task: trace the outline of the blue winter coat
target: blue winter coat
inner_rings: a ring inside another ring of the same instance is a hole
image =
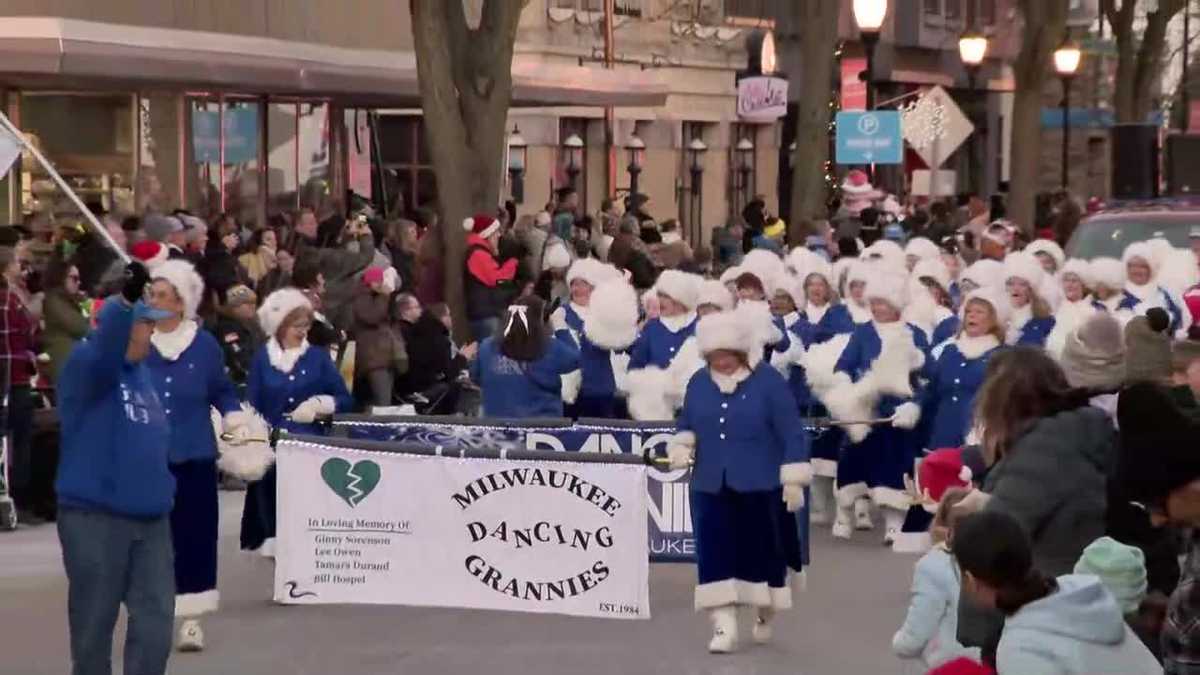
[[[1041,318],[1032,318],[1028,320],[1020,330],[1019,336],[1014,344],[1020,346],[1031,346],[1040,348],[1044,347],[1047,339],[1056,324],[1056,320],[1053,316]]]
[[[580,396],[584,398],[613,398],[616,394],[616,385],[612,365],[612,352],[597,346],[588,339],[584,332],[584,320],[569,304],[565,309],[565,321],[571,330],[558,330],[555,336],[569,345],[578,344],[580,355],[580,368],[581,373]]]
[[[687,339],[695,334],[697,321],[693,321],[677,332],[672,332],[657,318],[646,323],[637,339],[630,349],[630,361],[628,366],[630,370],[646,368],[652,366],[666,369]]]
[[[878,357],[882,348],[882,343],[873,321],[857,326],[835,367],[835,371],[848,374],[852,381],[857,381],[870,370],[871,365]],[[878,417],[890,417],[894,412],[896,407],[909,400],[891,395],[881,396],[877,409]],[[912,324],[905,324],[912,335],[913,344],[929,359],[929,347],[923,330]],[[916,399],[921,395],[920,369],[910,372],[910,380]]]
[[[1162,306],[1170,317],[1169,334],[1174,335],[1181,327],[1183,320],[1182,310],[1172,297],[1170,293],[1160,286],[1156,290],[1158,297],[1150,297],[1147,302],[1156,302],[1161,301]],[[1135,311],[1144,301],[1125,289],[1121,302],[1118,306],[1118,310],[1124,310]]]
[[[309,398],[316,396],[330,395],[335,401],[335,412],[341,413],[350,411],[353,407],[353,400],[328,351],[323,348],[310,345],[288,374],[271,365],[267,344],[259,348],[254,358],[247,384],[247,400],[272,427],[280,427],[292,433],[309,434],[322,434],[321,427],[315,423],[304,424],[291,421],[284,416]]]
[[[481,387],[483,415],[490,417],[519,418],[542,417],[562,417],[561,376],[580,368],[580,352],[574,345],[558,338],[548,340],[545,352],[535,361],[522,363],[505,356],[500,350],[500,342],[493,337],[483,341],[480,345],[477,357],[470,365],[471,378]]]
[[[961,321],[957,315],[951,315],[937,324],[932,334],[929,344],[933,346],[939,345],[946,341],[955,337],[961,326]]]
[[[988,362],[999,347],[994,348],[973,359],[967,359],[959,350],[958,345],[950,341],[936,359],[930,359],[925,370],[926,385],[921,402],[923,414],[932,417],[929,439],[925,446],[930,449],[961,447],[971,425],[975,397],[984,380]]]
[[[153,347],[146,361],[170,426],[169,462],[175,464],[197,460],[214,460],[218,454],[209,407],[215,407],[222,415],[241,409],[236,389],[226,373],[223,352],[213,336],[203,329],[198,329],[192,342],[174,362],[166,359]]]
[[[61,440],[56,489],[60,506],[101,511],[134,518],[154,519],[172,511],[176,483],[168,467],[169,426],[145,363],[128,364],[126,355],[133,319],[132,307],[118,296],[108,299],[100,313],[97,328],[74,347],[61,373],[58,385]]]
[[[799,312],[799,320],[792,329],[800,338],[806,350],[814,344],[822,344],[837,335],[850,333],[854,331],[855,325],[848,309],[842,304],[837,304],[829,307],[819,321],[815,322],[810,321],[807,311]]]
[[[903,624],[894,636],[892,642],[893,652],[904,658],[921,658],[927,668],[935,668],[960,656],[980,660],[980,648],[967,648],[957,641],[958,609],[961,586],[958,568],[951,555],[943,546],[936,546],[916,562],[912,584],[909,608]]]
[[[1134,295],[1126,290],[1121,290],[1121,299],[1117,306],[1117,311],[1124,310],[1132,311],[1142,302]],[[1092,306],[1098,310],[1108,312],[1108,308],[1103,302],[1093,297]]]
[[[687,387],[683,407],[677,420],[677,431],[694,433],[696,453],[691,484],[693,490],[709,493],[719,493],[724,485],[737,492],[765,491],[780,488],[780,465],[809,461],[810,440],[796,413],[796,406],[784,378],[766,362],[759,364],[747,379],[739,384],[732,394],[723,394],[713,380],[708,369],[704,367],[693,376]]]

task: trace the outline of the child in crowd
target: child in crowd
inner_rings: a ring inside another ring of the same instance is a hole
[[[1167,598],[1160,593],[1148,593],[1147,569],[1143,552],[1137,547],[1125,545],[1108,536],[1097,539],[1086,548],[1074,568],[1075,574],[1088,574],[1097,576],[1118,602],[1129,626],[1156,657],[1160,651],[1160,634],[1165,614]]]
[[[892,646],[894,653],[905,659],[919,659],[926,668],[933,668],[963,656],[979,659],[979,648],[966,648],[956,640],[960,577],[949,549],[957,516],[951,511],[969,492],[960,486],[946,490],[937,508],[930,531],[934,546],[915,565],[909,609],[904,623],[893,637]]]
[[[1181,408],[1190,409],[1195,412],[1200,412],[1200,364],[1200,340],[1176,341],[1172,348],[1172,394]]]

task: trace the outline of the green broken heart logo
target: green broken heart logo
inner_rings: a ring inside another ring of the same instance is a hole
[[[332,458],[323,463],[320,475],[331,490],[353,508],[363,501],[379,484],[381,477],[381,469],[377,463],[367,460],[360,461],[352,465],[346,460],[339,458]]]

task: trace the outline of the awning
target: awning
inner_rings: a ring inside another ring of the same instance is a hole
[[[17,88],[146,89],[183,89],[330,98],[348,106],[377,107],[419,107],[420,101],[414,52],[354,49],[221,33],[167,29],[56,18],[2,17],[0,24],[0,83]],[[657,106],[665,104],[667,92],[656,73],[550,64],[518,57],[513,63],[514,106],[582,105]]]

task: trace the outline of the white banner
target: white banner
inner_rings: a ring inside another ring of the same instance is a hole
[[[646,495],[646,468],[642,465],[449,458],[360,451],[284,440],[277,447],[278,495],[275,600],[289,604],[389,604],[491,609],[625,619],[649,619]]]

